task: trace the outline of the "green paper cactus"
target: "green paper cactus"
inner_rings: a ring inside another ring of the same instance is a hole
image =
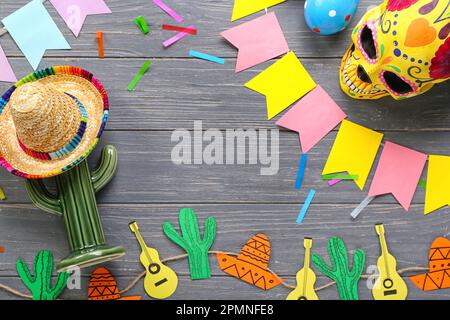
[[[344,243],[342,239],[338,237],[331,237],[328,242],[328,253],[332,264],[332,268],[330,268],[321,256],[317,254],[313,254],[312,261],[316,268],[320,270],[324,274],[336,282],[336,283],[341,300],[359,300],[358,291],[358,283],[364,267],[365,261],[365,251],[359,248],[354,252],[352,270],[350,270],[347,251]]]
[[[66,272],[59,273],[56,282],[52,289],[51,285],[53,266],[53,256],[51,251],[39,251],[35,257],[34,262],[34,275],[31,274],[26,263],[20,259],[17,262],[17,270],[18,274],[27,288],[32,292],[33,300],[53,300],[57,298],[66,286],[70,274]]]
[[[66,271],[75,266],[84,267],[115,259],[125,254],[124,248],[117,246],[107,246],[96,201],[96,194],[110,182],[116,171],[118,160],[118,154],[116,148],[110,144],[103,148],[100,164],[94,172],[90,170],[86,158],[73,168],[55,177],[57,189],[56,195],[50,193],[41,179],[26,179],[26,190],[33,203],[40,209],[64,218],[71,253],[57,264],[57,271]]]
[[[208,217],[205,222],[205,226],[203,238],[201,240],[197,219],[193,210],[189,208],[184,208],[180,210],[179,216],[179,220],[181,231],[181,236],[168,221],[163,224],[163,230],[167,237],[186,251],[188,256],[190,271],[192,280],[203,279],[211,278],[210,264],[209,263],[208,252],[214,241],[216,234],[216,221],[214,217]]]

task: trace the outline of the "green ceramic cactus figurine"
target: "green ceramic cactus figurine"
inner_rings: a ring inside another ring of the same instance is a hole
[[[205,226],[203,238],[201,240],[197,219],[193,210],[189,208],[184,208],[180,210],[179,217],[180,228],[182,234],[180,235],[168,221],[163,224],[163,230],[167,237],[186,251],[188,256],[190,271],[192,280],[202,279],[206,279],[211,277],[210,265],[209,264],[208,252],[215,239],[216,233],[216,221],[214,217],[208,217],[205,222]]]
[[[330,268],[320,255],[316,254],[313,254],[312,259],[314,266],[327,276],[336,282],[336,283],[341,300],[359,300],[358,291],[358,283],[365,264],[365,251],[359,248],[354,252],[352,270],[350,270],[347,251],[344,243],[342,239],[338,237],[331,237],[328,242],[328,252],[333,268]]]
[[[32,292],[33,300],[53,300],[57,298],[66,286],[70,274],[66,272],[59,273],[56,281],[53,287],[51,285],[53,266],[53,256],[51,251],[39,251],[35,257],[34,262],[34,275],[31,274],[26,263],[20,259],[17,262],[17,270],[18,274],[27,288]]]
[[[118,156],[116,148],[110,144],[103,148],[99,167],[91,173],[86,159],[82,161],[72,169],[64,172],[56,177],[57,194],[53,195],[46,188],[41,179],[26,180],[26,189],[31,199],[36,206],[43,210],[64,217],[68,238],[71,253],[56,265],[59,272],[67,270],[74,266],[85,267],[117,258],[125,254],[124,248],[117,246],[108,246],[106,243],[98,211],[95,194],[108,184],[114,175],[117,167]]]

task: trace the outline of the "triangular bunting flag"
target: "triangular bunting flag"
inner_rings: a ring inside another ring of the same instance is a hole
[[[236,20],[252,14],[258,11],[263,10],[270,7],[286,1],[287,0],[235,0],[234,3],[231,21],[235,21]]]
[[[297,100],[314,88],[316,84],[305,69],[294,53],[291,50],[290,52],[249,81],[244,86],[266,96],[267,102],[267,114],[269,120],[285,109]]]
[[[412,200],[427,159],[427,155],[399,145],[387,141],[383,149],[368,195],[372,197],[388,193],[392,193],[405,210],[408,210]]]
[[[446,156],[430,155],[429,158],[426,189],[424,213],[425,215],[442,207],[450,204],[450,157]]]
[[[2,20],[2,22],[7,30],[13,38],[27,59],[30,63],[34,70],[36,70],[47,49],[70,49],[70,46],[45,8],[41,0],[34,0],[29,3]]]
[[[235,73],[249,68],[285,53],[289,51],[288,45],[275,13],[273,12],[227,30],[220,34],[240,51],[238,51]]]
[[[358,187],[362,190],[368,177],[371,168],[382,140],[383,134],[377,132],[354,123],[347,120],[343,120],[322,174],[329,174],[343,172],[359,176],[354,180]]]
[[[0,81],[5,82],[17,82],[17,79],[7,58],[1,46],[0,47]]]
[[[298,132],[303,153],[307,152],[317,144],[322,139],[347,116],[342,110],[324,90],[319,85],[298,102],[275,123],[282,127]]]
[[[63,18],[67,25],[76,37],[78,37],[87,16],[87,15],[106,14],[111,13],[111,11],[104,1],[105,0],[50,0],[50,1],[57,11],[62,18]]]

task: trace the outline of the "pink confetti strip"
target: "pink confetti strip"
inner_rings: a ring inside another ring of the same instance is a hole
[[[166,48],[170,46],[184,37],[190,33],[180,32],[174,36],[163,42],[163,46]],[[195,28],[195,27],[191,25],[187,28]]]
[[[335,180],[331,180],[327,181],[327,182],[329,186],[333,186],[338,183],[342,181],[343,180],[337,179],[333,179]]]
[[[160,0],[153,0],[153,3],[158,6],[169,15],[178,22],[182,22],[183,20],[184,19],[173,10],[166,5]]]

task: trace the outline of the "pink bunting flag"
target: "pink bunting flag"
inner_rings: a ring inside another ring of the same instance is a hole
[[[2,47],[0,45],[0,81],[7,82],[13,82],[13,83],[17,82],[17,79],[11,66],[9,63]]]
[[[346,118],[346,114],[342,110],[319,84],[317,86],[292,107],[285,115],[278,120],[276,124],[280,126],[299,133],[302,151],[306,153],[319,142],[344,119]]]
[[[62,18],[63,18],[67,25],[76,37],[78,37],[83,25],[87,15],[106,14],[111,13],[111,11],[104,1],[105,0],[50,0],[50,1],[57,11]]]
[[[239,72],[278,56],[288,52],[289,48],[275,13],[273,12],[227,30],[221,33],[223,37],[239,50],[238,53],[235,72]]]
[[[369,197],[392,193],[405,210],[409,209],[412,200],[424,167],[427,159],[427,155],[405,147],[387,141],[382,152],[369,192]]]

